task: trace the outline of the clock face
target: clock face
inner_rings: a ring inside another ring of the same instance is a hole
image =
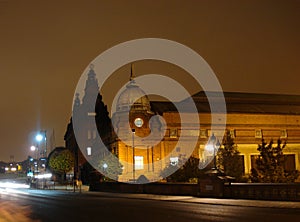
[[[134,124],[138,127],[142,127],[143,124],[143,120],[141,118],[137,118],[134,120]]]

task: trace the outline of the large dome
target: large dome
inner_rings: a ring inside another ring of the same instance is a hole
[[[137,110],[151,111],[150,110],[150,103],[148,97],[142,89],[140,89],[138,85],[136,85],[134,80],[131,80],[129,84],[127,86],[126,84],[126,89],[121,93],[117,101],[117,105],[116,108],[117,112],[124,111],[129,111],[131,107],[131,103],[133,105],[132,109]]]

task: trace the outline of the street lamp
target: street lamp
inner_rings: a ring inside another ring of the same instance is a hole
[[[42,130],[35,136],[35,140],[39,143],[40,147],[39,148],[41,149],[40,152],[44,155],[41,157],[46,157],[47,155],[47,135],[46,130]],[[44,150],[42,150],[42,144],[41,143],[43,140],[44,142]]]
[[[109,166],[105,163],[104,162],[103,167],[106,171],[106,168]]]
[[[40,154],[41,150],[40,152],[40,143],[43,139],[44,138],[42,134],[38,133],[35,137],[36,142],[37,140],[37,148],[36,146],[37,152],[37,172],[38,170],[39,164]]]
[[[34,146],[32,146],[30,147],[31,151],[35,151],[36,149],[36,147]]]
[[[36,146],[32,146],[30,147],[31,151],[36,152],[36,159],[37,161],[36,170],[37,174],[39,171],[39,167],[40,151],[40,147],[41,149],[40,145],[41,141],[45,139],[46,141],[46,137],[43,134],[39,133],[37,135],[36,133],[35,139],[37,143],[37,145]]]
[[[79,175],[79,168],[78,170],[79,160],[79,156],[78,152],[79,148],[78,146],[75,146],[74,153],[74,166],[73,181],[73,192],[75,192],[75,186],[77,186],[77,182],[79,178],[78,173]]]
[[[35,172],[38,172],[38,157],[39,159],[38,152],[38,146],[36,146],[32,145],[30,148],[31,151],[34,152],[35,152],[36,164],[34,162],[34,166]]]
[[[135,130],[133,127],[132,132],[132,142],[133,156],[133,182],[135,182],[135,153],[134,140]]]
[[[40,157],[40,153],[41,151],[40,150],[41,146],[40,148],[40,143],[43,139],[44,138],[42,134],[38,133],[35,137],[35,139],[37,143],[36,149],[37,151],[37,156],[38,160]]]
[[[217,169],[216,162],[216,150],[218,150],[219,149],[221,145],[219,141],[215,136],[213,132],[207,143],[205,146],[205,148],[206,150],[211,152],[212,150],[213,152],[213,156],[214,160],[213,164],[214,162],[213,169],[217,170],[215,169]]]
[[[36,184],[37,189],[38,187],[38,176],[39,172],[40,156],[41,142],[44,140],[46,144],[46,131],[40,131],[44,133],[43,134],[39,132],[39,133],[36,134],[34,138],[36,143],[36,146],[32,145],[30,148],[31,151],[34,152],[35,152],[36,158],[36,162],[34,164],[34,177],[37,179]],[[45,168],[45,166],[43,163],[42,168]],[[46,152],[43,153],[46,154]],[[44,154],[43,157],[45,157]],[[45,149],[46,151],[46,146]],[[45,161],[45,158],[44,159]]]
[[[43,135],[39,133],[38,133],[35,138],[37,142],[41,142],[43,139]]]

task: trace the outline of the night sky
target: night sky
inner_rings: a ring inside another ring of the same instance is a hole
[[[191,1],[72,1],[26,1],[0,0],[0,93],[1,97],[0,124],[0,160],[9,161],[12,154],[17,162],[32,154],[30,150],[34,133],[39,129],[46,130],[49,138],[54,130],[56,146],[64,145],[63,137],[71,115],[73,97],[77,83],[82,73],[94,58],[107,49],[119,43],[138,38],[164,38],[179,42],[193,49],[205,59],[217,75],[224,91],[265,93],[300,94],[299,80],[300,68],[300,0],[267,1],[258,0],[244,1],[199,0]],[[185,72],[171,65],[148,61],[144,63],[139,61],[135,66],[136,75],[148,73],[167,73],[188,86],[192,94],[201,90]],[[103,90],[103,101],[110,105],[109,98],[119,87],[119,83],[129,79],[130,66],[125,66],[115,73]]]

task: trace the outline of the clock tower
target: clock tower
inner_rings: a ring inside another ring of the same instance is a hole
[[[156,148],[151,145],[151,138],[154,139],[153,134],[160,131],[156,129],[162,126],[158,117],[152,112],[149,99],[145,92],[136,84],[134,77],[133,66],[131,65],[130,81],[126,86],[125,90],[121,92],[117,100],[116,109],[112,116],[112,121],[117,137],[113,146],[113,150],[117,150],[117,155],[122,165],[124,166],[122,175],[119,177],[120,181],[128,181],[137,180],[142,175],[151,180],[151,175],[153,175],[154,167],[154,151]],[[149,140],[149,135],[152,136]]]
[[[116,131],[119,136],[121,136],[122,140],[131,140],[131,135],[128,135],[128,131],[129,132],[135,131],[135,135],[141,138],[149,135],[151,131],[149,125],[150,118],[155,114],[151,111],[150,102],[148,97],[144,91],[137,85],[134,79],[133,67],[131,64],[131,69],[130,80],[128,84],[126,85],[126,89],[121,93],[117,101],[116,111],[113,115],[112,121]]]

